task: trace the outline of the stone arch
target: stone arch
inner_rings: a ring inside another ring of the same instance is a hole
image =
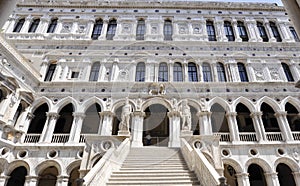
[[[241,164],[237,161],[231,158],[224,158],[226,159],[222,159],[223,164],[227,164],[233,167],[237,173],[239,173],[246,172]]]
[[[209,101],[208,106],[209,110],[211,110],[211,108],[215,103],[216,105],[216,103],[220,105],[224,108],[226,112],[231,112],[232,110],[230,108],[229,104],[224,99],[219,97],[217,97],[213,98],[213,99]]]
[[[1,174],[1,173],[9,169],[7,169],[7,168],[9,164],[7,160],[4,158],[0,158],[0,176]]]
[[[66,170],[62,169],[63,166],[62,166],[61,162],[60,162],[56,160],[46,160],[40,163],[36,166],[35,171],[36,175],[40,175],[44,170],[51,166],[53,166],[57,169],[58,173],[58,175],[65,175],[65,172],[62,172]]]
[[[50,112],[51,108],[53,108],[53,106],[52,101],[48,98],[44,96],[42,97],[41,97],[35,100],[30,109],[29,112],[33,113],[37,108],[45,103],[46,103],[49,109]]]
[[[255,106],[252,102],[252,101],[247,98],[246,98],[242,96],[240,97],[239,97],[232,102],[232,107],[234,108],[231,108],[235,110],[237,105],[240,103],[244,104],[250,111],[251,112],[255,112],[256,110],[255,111]]]
[[[285,164],[294,172],[299,172],[300,169],[297,162],[294,160],[288,157],[281,157],[277,159],[274,163],[273,171],[276,172],[276,170],[277,166],[281,163]]]
[[[69,96],[67,97],[62,99],[54,106],[53,110],[50,111],[53,112],[59,113],[63,107],[69,104],[70,102],[73,106],[74,112],[77,112],[79,107],[77,101],[73,98]]]
[[[192,106],[193,107],[198,111],[196,112],[200,112],[202,108],[201,109],[201,105],[196,101],[198,100],[192,99],[187,99],[188,103],[188,105]],[[182,99],[179,103],[180,105],[182,103]]]
[[[170,102],[162,98],[153,98],[146,100],[142,105],[142,111],[146,111],[144,110],[151,105],[156,104],[160,104],[167,108],[169,110],[167,111],[172,111],[172,107]]]
[[[28,162],[27,162],[23,160],[18,160],[14,161],[11,161],[13,162],[9,163],[5,171],[6,176],[7,175],[10,175],[12,171],[13,171],[18,167],[22,166],[26,168],[27,172],[28,176],[29,175],[31,170],[30,167],[31,167]]]
[[[81,164],[81,160],[76,160],[72,162],[66,167],[66,171],[67,175],[70,175],[71,171],[75,168],[79,166],[79,168]]]
[[[78,112],[80,112],[85,113],[89,107],[93,105],[93,104],[97,104],[101,107],[101,111],[106,110],[104,109],[105,105],[104,107],[105,103],[100,98],[96,97],[91,97],[93,98],[90,98],[84,101],[80,107],[79,108]]]
[[[101,153],[97,153],[91,158],[90,165],[91,169],[98,161],[100,161],[103,156],[105,155],[105,152],[99,152]]]
[[[265,160],[261,158],[252,158],[250,159],[246,162],[244,167],[246,171],[247,169],[248,171],[248,167],[252,164],[256,164],[260,166],[264,171],[265,172],[272,172],[273,169],[272,168],[269,163]]]
[[[265,103],[271,106],[275,113],[280,110],[283,110],[280,107],[280,106],[276,101],[269,97],[265,96],[263,97],[257,101],[256,107],[257,111],[260,111],[261,106],[264,102]]]
[[[285,98],[281,101],[280,106],[283,108],[285,108],[285,106],[288,102],[289,103],[295,107],[298,111],[299,113],[300,111],[300,101],[294,97],[289,96]]]
[[[115,103],[114,101],[111,111],[114,112],[119,108],[123,106],[126,100],[127,99],[120,99],[119,101],[118,99]],[[128,99],[129,102],[132,107],[133,111],[133,113],[136,109],[136,105],[134,101],[130,99]]]

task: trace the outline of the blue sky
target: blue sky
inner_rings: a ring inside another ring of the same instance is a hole
[[[273,3],[277,3],[278,5],[282,5],[282,4],[281,0],[202,0],[205,1],[217,1],[232,2],[262,2]]]

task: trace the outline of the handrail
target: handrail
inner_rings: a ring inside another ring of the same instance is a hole
[[[190,146],[188,142],[183,138],[181,138],[181,151],[183,156],[187,163],[189,168],[194,171],[200,181],[202,185],[209,186],[216,186],[220,184],[219,180],[220,176],[213,166],[211,165],[204,155],[200,150],[196,150]]]
[[[104,186],[111,174],[114,170],[118,170],[121,166],[121,165],[127,156],[129,152],[130,148],[130,142],[129,138],[126,138],[121,144],[118,148],[113,148],[109,149],[95,166],[89,171],[87,175],[83,178],[84,180],[83,186],[95,185],[100,186]]]

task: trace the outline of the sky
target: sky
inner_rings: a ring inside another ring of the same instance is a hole
[[[281,6],[283,6],[282,2],[280,1],[282,0],[202,0],[205,1],[217,1],[232,2],[263,2],[272,3],[276,3]]]

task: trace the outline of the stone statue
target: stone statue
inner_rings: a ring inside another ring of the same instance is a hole
[[[129,101],[127,97],[125,103],[125,104],[122,109],[121,117],[121,121],[119,125],[119,130],[122,131],[128,131],[129,129],[130,113],[131,115],[132,109],[132,108],[130,104],[129,105]]]
[[[187,100],[183,100],[182,103],[182,110],[181,114],[182,120],[182,130],[186,130],[190,131],[191,129],[191,113],[190,108],[187,103]]]

